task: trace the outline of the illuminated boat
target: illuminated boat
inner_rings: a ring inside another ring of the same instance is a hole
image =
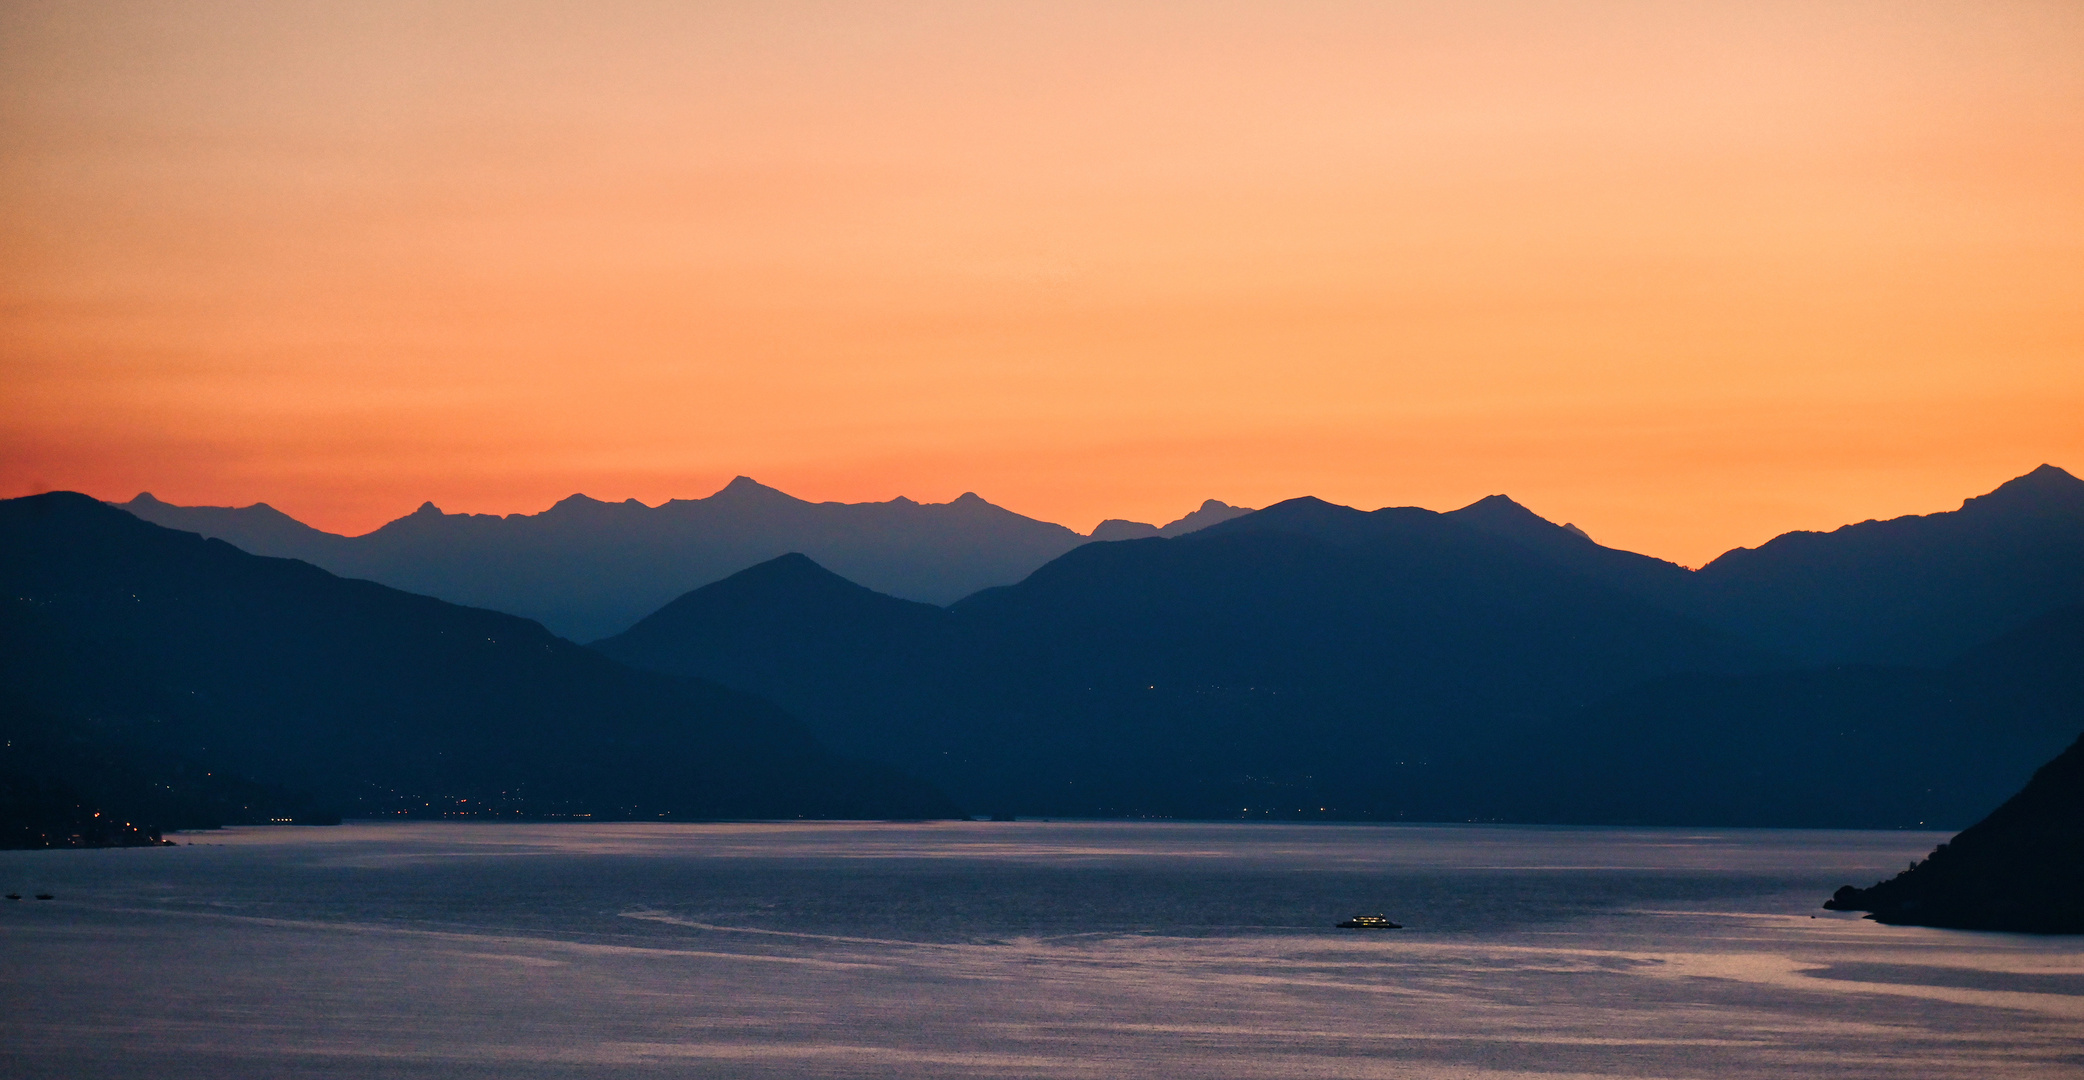
[[[1336,928],[1372,930],[1402,929],[1402,925],[1389,920],[1386,916],[1379,914],[1359,915],[1337,924]]]

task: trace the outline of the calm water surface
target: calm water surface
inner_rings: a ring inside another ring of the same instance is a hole
[[[1884,927],[1816,908],[1839,883],[1870,884],[1946,837],[1914,833],[1023,822],[1006,824],[392,825],[226,830],[161,850],[0,853],[0,891],[57,893],[56,901],[0,903],[0,1073],[10,1077],[1573,1077],[1955,1077],[2084,1075],[2084,941]],[[1409,929],[1369,934],[1329,929],[1339,918],[1380,910]]]

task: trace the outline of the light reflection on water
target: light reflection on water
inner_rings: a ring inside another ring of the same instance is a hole
[[[1892,928],[1816,909],[1833,887],[1881,878],[1945,837],[1911,833],[1024,822],[1007,824],[391,825],[229,830],[162,850],[0,853],[0,891],[51,890],[59,900],[0,908],[0,1062],[9,1076],[970,1076],[1101,1077],[1912,1076],[2075,1075],[2084,1067],[2084,941]],[[1370,934],[1328,929],[1339,918],[1381,910],[1410,929]]]

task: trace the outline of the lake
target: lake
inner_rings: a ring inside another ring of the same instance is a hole
[[[1517,1077],[1904,1077],[2075,1076],[2084,1070],[2084,940],[1886,927],[1817,907],[1840,884],[1870,885],[1947,838],[1935,833],[1107,822],[714,824],[360,824],[179,834],[177,848],[0,853],[0,892],[54,892],[56,900],[0,903],[0,1068],[9,1077]],[[1338,931],[1335,921],[1377,911],[1407,925],[1398,931]]]

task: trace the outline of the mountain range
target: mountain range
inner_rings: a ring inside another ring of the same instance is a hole
[[[783,553],[802,552],[879,591],[941,605],[990,586],[1011,583],[1089,539],[1062,526],[1023,517],[968,493],[946,504],[922,504],[903,497],[880,503],[807,502],[741,476],[711,496],[648,506],[633,499],[611,504],[575,494],[537,515],[446,514],[430,503],[365,535],[349,537],[314,529],[263,503],[243,508],[174,506],[143,493],[121,507],[146,521],[227,541],[253,554],[299,559],[345,577],[361,578],[457,603],[519,614],[573,640],[588,640],[620,631],[681,593]],[[1186,517],[1162,527],[1118,520],[1104,522],[1095,536],[1178,535],[1247,511],[1211,500]]]
[[[241,508],[171,506],[145,493],[119,506],[148,521],[228,541],[254,554],[300,559],[338,574],[534,619],[564,637],[585,642],[619,633],[685,592],[781,554],[802,553],[847,579],[888,595],[945,606],[988,588],[1015,583],[1084,543],[1178,537],[1258,515],[1214,500],[1165,527],[1111,519],[1085,537],[1061,526],[1020,516],[969,493],[949,503],[811,503],[740,477],[712,496],[648,506],[638,502],[604,503],[577,494],[535,515],[446,514],[429,504],[364,536],[346,537],[313,529],[264,504]],[[1501,494],[1440,516],[1654,606],[1730,632],[1760,649],[1800,663],[1939,663],[2065,600],[2084,600],[2084,481],[2045,464],[1952,511],[1853,524],[1827,533],[1792,531],[1754,549],[1733,549],[1698,569],[1599,545],[1575,526],[1551,523]],[[1367,515],[1342,507],[1309,519],[1291,510],[1255,525],[1316,532],[1333,541],[1397,517],[1429,512],[1392,507]]]
[[[1784,536],[1694,569],[1600,545],[1499,495],[1444,514],[1410,507],[1364,511],[1303,497],[1253,512],[1212,502],[1170,526],[1107,522],[1089,538],[966,498],[947,504],[808,504],[740,478],[716,496],[653,507],[572,499],[535,516],[445,515],[430,507],[364,537],[332,537],[266,509],[171,508],[144,495],[119,511],[69,494],[5,503],[9,649],[0,686],[20,746],[49,766],[0,798],[46,802],[95,783],[182,795],[181,813],[226,818],[453,811],[467,798],[514,813],[702,816],[953,813],[1942,827],[1976,819],[2084,727],[2084,481],[2045,465],[1951,511]],[[143,523],[153,515],[265,546],[323,549],[337,572],[419,576],[429,592],[564,603],[568,625],[612,627],[588,651],[527,620],[459,606]],[[803,536],[931,588],[1003,576],[947,604],[891,594],[805,551],[773,550]],[[622,627],[609,617],[665,583],[715,574]]]
[[[156,526],[79,494],[56,493],[0,502],[0,719],[7,741],[0,763],[0,800],[42,806],[55,829],[78,807],[155,820],[161,827],[257,820],[337,820],[339,816],[492,816],[640,818],[948,816],[957,809],[934,789],[889,767],[836,756],[773,704],[711,682],[632,670],[524,619],[340,578],[303,562],[254,556],[223,542]]]
[[[1696,571],[1602,546],[1498,496],[1446,514],[1406,507],[1364,512],[1304,497],[1176,537],[1085,544],[1013,585],[981,591],[945,609],[878,594],[795,554],[689,593],[595,648],[637,666],[714,679],[782,703],[840,750],[902,763],[974,808],[1049,815],[1274,816],[1755,824],[1932,825],[1972,820],[2084,726],[2067,674],[2084,669],[2084,645],[2064,609],[2084,602],[2084,482],[2045,466],[1951,512],[1785,537]]]

